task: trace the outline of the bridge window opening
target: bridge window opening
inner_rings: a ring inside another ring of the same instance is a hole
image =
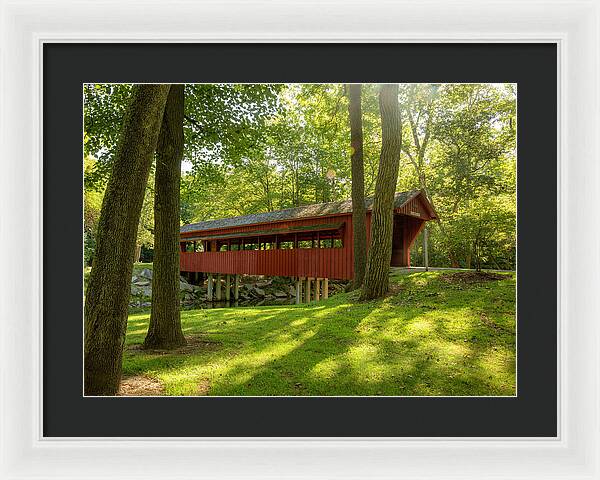
[[[211,252],[266,250],[312,249],[320,249],[343,248],[343,230],[339,229],[310,231],[308,227],[303,231],[296,233],[274,233],[265,231],[266,235],[243,237],[224,238],[218,239],[213,236],[206,239],[186,240],[180,242],[182,252],[196,253]]]
[[[333,248],[333,239],[331,238],[325,238],[327,239],[322,239],[321,238],[319,247],[322,248]]]

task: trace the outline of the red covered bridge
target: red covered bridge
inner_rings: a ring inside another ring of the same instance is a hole
[[[333,279],[348,280],[353,278],[353,253],[352,200],[302,206],[278,211],[201,222],[183,226],[181,230],[181,245],[180,266],[181,272],[201,272],[209,274],[209,296],[211,298],[212,274],[226,275],[226,295],[229,296],[229,275],[236,275],[236,287],[239,274],[294,277],[298,279]],[[410,266],[410,249],[426,221],[437,218],[432,206],[421,191],[409,191],[395,194],[393,240],[391,266]],[[366,198],[366,216],[367,238],[370,234],[372,198]]]

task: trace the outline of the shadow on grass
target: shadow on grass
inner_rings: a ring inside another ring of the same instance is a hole
[[[183,317],[184,332],[196,334],[221,343],[219,349],[191,355],[126,356],[123,363],[128,374],[144,373],[161,377],[167,385],[167,394],[193,394],[201,384],[203,394],[218,395],[514,395],[514,364],[514,281],[511,276],[496,286],[470,285],[466,288],[438,282],[437,274],[414,273],[393,279],[398,283],[397,293],[381,300],[362,303],[353,302],[352,295],[339,295],[319,304],[295,306],[281,306],[189,311]],[[149,315],[132,315],[129,324],[128,344],[142,343]],[[502,331],[494,328],[495,324],[502,325]]]

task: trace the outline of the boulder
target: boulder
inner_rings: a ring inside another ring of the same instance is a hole
[[[150,285],[146,286],[140,286],[132,285],[131,288],[131,295],[138,297],[151,297],[152,295],[152,290]]]
[[[185,282],[180,281],[180,289],[181,291],[192,292],[194,291],[194,286],[189,284]]]
[[[133,282],[134,285],[139,286],[147,286],[151,284],[151,280],[150,280],[146,278],[137,278],[136,281]]]
[[[149,279],[152,279],[152,270],[145,268],[139,273],[139,276]]]
[[[252,290],[255,295],[259,297],[264,297],[265,295],[265,291],[262,289],[258,287],[254,287],[254,289]]]

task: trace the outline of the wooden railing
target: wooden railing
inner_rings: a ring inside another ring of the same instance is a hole
[[[353,262],[351,253],[348,248],[315,248],[303,249],[292,249],[254,250],[212,252],[180,252],[180,271],[231,274],[238,274],[305,277],[341,279],[351,279],[353,275]]]

